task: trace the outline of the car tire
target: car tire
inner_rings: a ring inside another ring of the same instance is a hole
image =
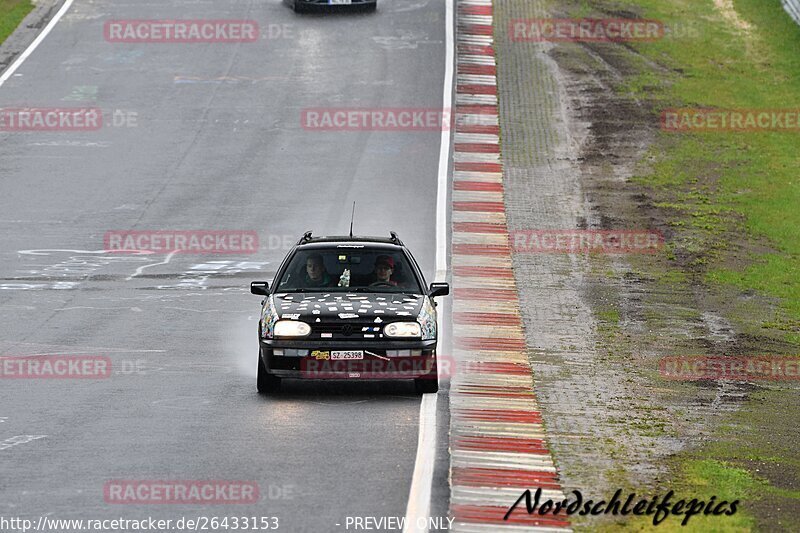
[[[377,1],[376,3],[368,4],[366,5],[365,10],[366,12],[370,12],[371,13],[376,11],[377,7]]]
[[[435,376],[431,377],[427,377],[414,379],[415,390],[417,394],[436,393],[438,392],[438,381]]]
[[[293,9],[295,13],[299,13],[300,14],[308,12],[308,6],[305,5],[301,3],[299,3],[296,0],[293,4]]]
[[[277,376],[268,373],[264,363],[260,351],[258,357],[257,388],[259,394],[267,394],[275,392],[280,389],[281,382],[281,378]]]

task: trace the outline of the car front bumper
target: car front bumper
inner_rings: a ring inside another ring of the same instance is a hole
[[[346,380],[361,379],[376,379],[380,380],[395,379],[435,378],[437,374],[436,357],[436,340],[422,341],[386,341],[378,343],[364,343],[336,341],[278,341],[261,339],[261,353],[267,373],[282,377],[304,379],[342,379]],[[334,360],[333,351],[363,351],[363,359]]]
[[[305,6],[333,7],[346,7],[349,5],[356,6],[375,5],[377,2],[377,0],[351,0],[351,4],[333,4],[329,3],[329,0],[296,0],[297,4]]]

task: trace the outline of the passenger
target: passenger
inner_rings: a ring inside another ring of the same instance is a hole
[[[334,285],[333,280],[325,269],[323,259],[320,254],[311,254],[306,261],[306,273],[304,277],[304,287],[330,287]]]
[[[371,284],[371,286],[385,285],[397,286],[397,282],[390,279],[393,274],[395,265],[393,258],[387,255],[381,255],[376,258],[374,274],[375,280]]]

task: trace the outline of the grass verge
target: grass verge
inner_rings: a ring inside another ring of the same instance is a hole
[[[734,297],[730,320],[744,331],[762,330],[785,340],[789,345],[800,346],[800,176],[800,129],[780,131],[657,133],[632,182],[646,191],[672,235],[664,253],[666,272],[646,270],[645,274],[662,281],[665,292],[677,285],[706,284]],[[583,0],[571,16],[657,19],[673,30],[662,39],[648,43],[624,43],[634,75],[622,68],[617,93],[651,104],[652,129],[658,130],[659,113],[665,108],[702,108],[740,110],[800,109],[800,29],[782,9],[780,0],[621,0]],[[800,406],[796,389],[775,384],[750,387],[746,400],[737,411],[720,413],[721,426],[704,445],[672,456],[668,487],[684,498],[737,498],[744,504],[730,517],[694,517],[685,528],[675,516],[658,526],[658,530],[707,531],[800,530],[800,462],[796,453],[800,435],[792,416]],[[653,530],[650,518],[630,518],[601,525],[608,530]],[[750,294],[770,296],[778,309],[759,308],[745,313]],[[595,312],[598,321],[612,333],[620,319],[614,312],[602,307]],[[735,355],[761,355],[744,351]],[[725,384],[718,384],[722,397]],[[754,349],[770,350],[764,344]]]
[[[13,32],[24,18],[34,7],[32,3],[28,0],[0,0],[0,45]]]

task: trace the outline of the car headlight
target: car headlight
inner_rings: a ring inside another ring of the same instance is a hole
[[[279,337],[303,337],[309,335],[311,331],[311,327],[307,323],[293,320],[279,320],[274,327],[274,336]]]
[[[437,319],[435,307],[434,307],[430,298],[426,296],[421,310],[417,320],[421,327],[422,331],[422,340],[437,340]]]
[[[388,337],[421,337],[421,328],[419,323],[415,322],[393,322],[384,327],[384,334]]]

